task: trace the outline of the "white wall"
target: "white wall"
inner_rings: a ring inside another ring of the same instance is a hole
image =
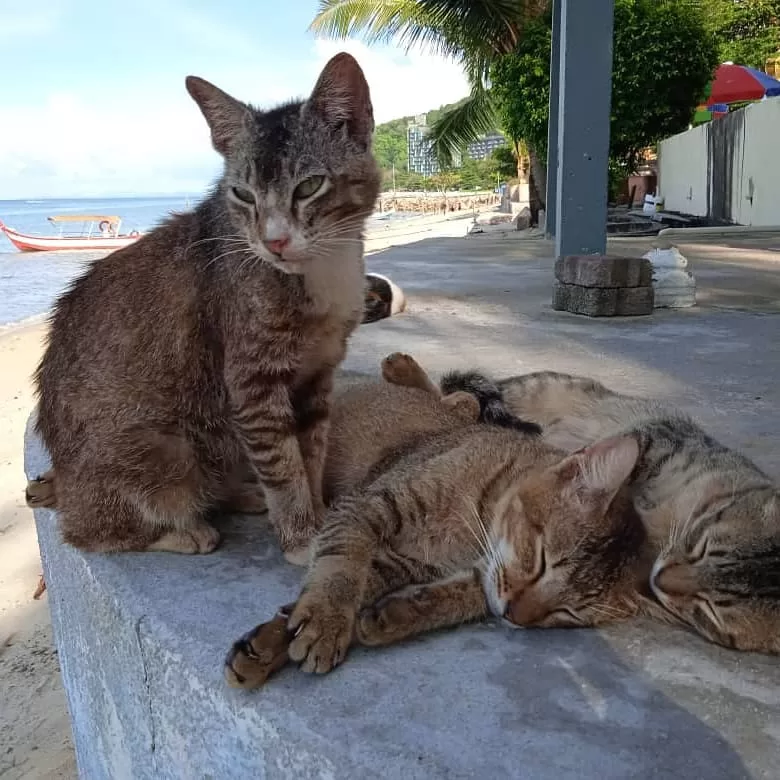
[[[732,193],[732,211],[734,221],[739,224],[749,225],[780,226],[780,98],[774,98],[748,107],[744,129],[741,175],[735,178]],[[750,199],[752,184],[752,204]]]
[[[660,193],[664,198],[664,208],[696,216],[706,216],[708,212],[708,189],[707,185],[708,171],[707,160],[708,154],[707,131],[706,124],[663,140],[659,145],[658,156],[659,181],[658,188]]]
[[[780,98],[772,98],[665,140],[659,144],[659,191],[664,196],[664,208],[698,216],[718,216],[714,183],[730,179],[730,220],[736,224],[766,226],[780,226]],[[724,131],[728,137],[728,153],[713,143],[716,124],[721,135]]]

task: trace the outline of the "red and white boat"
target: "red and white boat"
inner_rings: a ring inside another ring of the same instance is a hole
[[[25,234],[15,230],[0,221],[0,229],[17,249],[23,252],[70,250],[112,250],[126,247],[139,239],[142,234],[135,230],[125,234],[120,233],[121,218],[117,216],[95,215],[59,215],[48,217],[48,221],[60,232],[50,236]],[[75,230],[70,227],[77,223],[81,223],[81,228]]]

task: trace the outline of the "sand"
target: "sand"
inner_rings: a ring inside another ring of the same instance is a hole
[[[45,324],[36,324],[0,332],[0,504],[0,775],[3,779],[28,778],[37,780],[76,777],[76,768],[70,736],[70,727],[55,649],[53,643],[46,595],[36,602],[33,596],[41,571],[37,539],[31,511],[24,502],[23,438],[26,420],[34,403],[30,377],[41,355]]]

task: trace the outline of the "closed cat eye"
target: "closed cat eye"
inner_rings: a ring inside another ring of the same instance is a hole
[[[302,200],[313,196],[321,189],[325,182],[325,176],[320,175],[310,177],[300,182],[295,189],[293,195],[294,199],[298,200]]]
[[[545,617],[542,622],[551,622],[559,624],[562,623],[566,625],[574,625],[578,626],[583,624],[584,620],[571,609],[567,607],[563,607],[550,611]]]
[[[230,188],[233,196],[240,201],[247,204],[254,205],[256,201],[254,193],[250,190],[242,187],[234,187]]]

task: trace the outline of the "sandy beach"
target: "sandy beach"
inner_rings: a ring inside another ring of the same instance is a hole
[[[53,643],[46,594],[38,602],[32,598],[41,572],[37,539],[32,514],[24,500],[25,477],[23,467],[22,445],[26,420],[34,402],[30,378],[41,355],[46,326],[42,322],[0,332],[0,660],[0,777],[9,780],[20,778],[51,779],[76,777],[76,770],[70,738],[70,726]]]
[[[23,439],[26,420],[34,404],[31,376],[41,355],[46,324],[38,323],[0,329],[0,515],[0,779],[52,780],[77,777],[70,735],[70,727],[52,635],[46,594],[37,602],[33,597],[41,570],[33,514],[24,501]],[[470,219],[444,219],[440,216],[411,218],[405,225],[389,225],[366,235],[366,256],[390,246],[412,242],[431,237],[464,236],[472,223]],[[368,260],[369,269],[381,272],[381,262]]]

